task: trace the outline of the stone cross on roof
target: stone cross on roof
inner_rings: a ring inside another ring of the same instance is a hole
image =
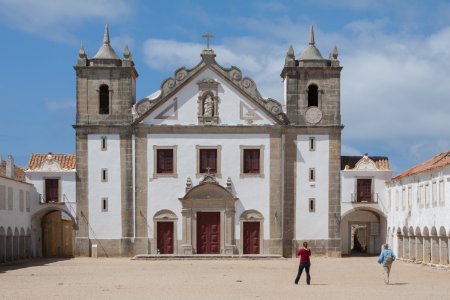
[[[210,49],[210,39],[214,37],[213,35],[207,32],[203,35],[201,36],[206,39],[207,44],[206,49]]]

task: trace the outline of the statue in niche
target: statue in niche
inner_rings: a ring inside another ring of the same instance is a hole
[[[212,117],[213,115],[214,109],[213,104],[214,106],[214,102],[211,96],[211,95],[208,94],[204,101],[204,103],[203,107],[204,111],[203,116],[206,117]]]

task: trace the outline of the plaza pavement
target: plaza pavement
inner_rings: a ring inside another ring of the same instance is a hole
[[[298,259],[258,260],[159,260],[146,261],[123,258],[78,258],[65,260],[49,259],[33,260],[0,266],[0,299],[234,299],[379,299],[427,299],[450,299],[450,271],[400,261],[394,263],[391,273],[391,285],[383,284],[382,267],[376,263],[376,257],[337,258],[312,257],[312,285],[306,286],[304,274],[298,286],[293,283],[297,271]]]

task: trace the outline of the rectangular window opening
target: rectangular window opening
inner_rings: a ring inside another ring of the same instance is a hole
[[[260,149],[243,149],[243,173],[246,174],[259,174],[260,172]]]
[[[310,182],[314,182],[315,180],[316,175],[315,172],[315,168],[310,168],[309,171],[309,180]]]
[[[173,149],[157,149],[157,174],[169,174],[174,173],[174,153]]]
[[[102,198],[101,203],[101,208],[102,212],[107,212],[108,210],[108,198]]]
[[[199,154],[200,158],[199,165],[199,173],[217,173],[217,149],[199,149]]]
[[[357,202],[371,202],[373,201],[372,194],[372,179],[370,178],[361,178],[357,179]]]
[[[108,180],[108,169],[102,169],[101,172],[101,178],[102,182],[107,182]]]
[[[309,212],[315,212],[315,198],[310,198],[309,201]]]
[[[315,137],[310,137],[309,140],[309,150],[311,151],[315,151],[316,149],[316,141]]]
[[[45,179],[45,201],[46,203],[57,202],[59,201],[59,180],[57,179]]]
[[[106,151],[107,149],[107,137],[103,136],[102,138],[101,136],[101,151]]]

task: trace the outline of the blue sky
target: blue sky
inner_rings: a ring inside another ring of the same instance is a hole
[[[397,173],[450,148],[450,1],[414,1],[316,0],[294,1],[178,1],[36,0],[0,0],[0,53],[2,60],[0,71],[0,154],[5,158],[9,153],[15,157],[16,164],[25,166],[31,153],[75,153],[75,132],[72,127],[75,119],[75,65],[80,44],[84,45],[89,57],[94,56],[102,42],[104,23],[109,25],[112,46],[121,57],[124,47],[128,44],[140,76],[137,82],[137,99],[143,98],[158,89],[163,80],[181,66],[194,67],[199,61],[199,55],[204,46],[202,35],[207,31],[214,34],[211,44],[217,55],[217,62],[226,67],[233,65],[239,67],[245,75],[253,78],[263,96],[282,100],[282,84],[280,76],[287,50],[291,44],[297,57],[307,45],[309,27],[314,24],[316,45],[324,57],[328,57],[334,45],[338,47],[342,70],[341,92],[342,118],[344,126],[342,155],[387,155],[390,159],[391,167]]]

